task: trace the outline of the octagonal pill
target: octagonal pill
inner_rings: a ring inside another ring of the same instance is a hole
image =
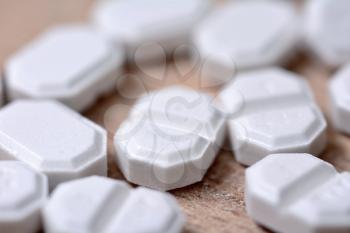
[[[104,0],[97,3],[93,12],[93,21],[98,29],[112,39],[119,41],[125,46],[129,59],[134,59],[135,55],[140,60],[146,60],[159,57],[158,49],[168,52],[173,52],[174,49],[181,45],[189,43],[192,29],[205,14],[209,9],[211,4],[209,0],[170,0],[166,1],[158,0],[114,0],[108,1]]]
[[[213,67],[218,66],[224,71],[226,67],[231,70],[232,60],[239,69],[253,68],[283,63],[295,49],[299,40],[298,23],[297,15],[294,8],[293,4],[281,1],[234,1],[222,6],[214,12],[200,24],[194,34],[194,43],[198,50],[202,58],[206,60]]]
[[[350,92],[349,94],[350,86],[350,62],[337,72],[331,80],[329,84],[330,102],[332,121],[333,124],[337,130],[350,134]]]
[[[60,26],[49,30],[30,43],[11,57],[6,64],[5,68],[5,72],[7,80],[8,94],[10,100],[21,98],[32,98],[55,99],[61,101],[75,110],[82,111],[94,103],[95,99],[100,95],[111,90],[115,85],[116,79],[120,71],[123,58],[121,49],[111,45],[107,40],[86,26],[72,25],[74,26]]]
[[[44,221],[45,231],[49,233],[56,233],[60,232],[71,233],[91,233],[95,232],[108,233],[119,232],[138,233],[142,232],[165,233],[176,233],[181,232],[184,222],[184,218],[175,199],[168,194],[140,187],[133,189],[124,182],[103,177],[93,176],[61,184],[53,193],[51,197],[44,209]]]
[[[23,162],[15,161],[0,161],[0,232],[23,233],[35,233],[40,229],[41,217],[41,209],[45,203],[48,193],[48,185],[46,176],[35,171]]]
[[[234,118],[261,111],[277,108],[283,108],[294,105],[312,103],[313,101],[311,90],[305,80],[298,75],[278,67],[269,67],[253,71],[249,71],[240,73],[220,91],[218,98],[219,103],[221,107],[221,111],[229,118]]]
[[[128,181],[151,188],[162,190],[168,190],[183,187],[201,181],[207,170],[215,158],[216,152],[211,142],[204,138],[193,133],[158,124],[142,116],[127,119],[120,127],[116,133],[114,139],[114,144],[116,151],[116,160],[121,170]]]
[[[152,92],[138,100],[131,111],[131,116],[146,114],[150,120],[157,123],[157,125],[163,125],[167,128],[171,127],[177,129],[193,133],[205,138],[213,143],[216,148],[219,149],[223,142],[225,134],[225,120],[220,113],[214,108],[211,97],[203,93],[181,86],[172,86],[161,90]]]
[[[348,197],[350,190],[350,174],[346,172],[339,174],[332,165],[317,158],[309,154],[272,154],[252,166],[246,170],[246,187],[245,194],[246,208],[248,215],[260,224],[274,231],[285,233],[299,232],[304,233],[313,233],[348,232],[350,229],[349,213],[350,203]]]
[[[247,165],[251,165],[270,154],[277,153],[297,152],[311,153],[317,155],[323,151],[326,143],[326,123],[319,110],[311,106],[299,106],[262,112],[244,117],[229,123],[229,129],[235,157],[238,162]]]
[[[320,59],[325,63],[331,66],[339,66],[349,61],[350,57],[350,17],[349,13],[350,9],[350,2],[346,0],[333,1],[331,0],[311,0],[307,2],[305,13],[305,36],[309,46]]]
[[[54,101],[34,100],[19,100],[12,103],[1,109],[0,114],[0,159],[15,159],[20,160],[28,164],[37,170],[47,174],[49,181],[49,185],[51,189],[61,182],[80,177],[94,174],[103,175],[107,175],[107,161],[106,157],[107,143],[106,131],[92,122],[59,103]]]

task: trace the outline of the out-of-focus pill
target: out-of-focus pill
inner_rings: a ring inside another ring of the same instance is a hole
[[[350,228],[350,219],[349,215],[350,205],[349,192],[350,194],[350,173],[346,172],[339,174],[332,165],[317,158],[309,154],[273,154],[265,158],[246,170],[246,185],[245,196],[246,208],[248,215],[260,224],[274,231],[284,233],[292,233],[296,232],[305,233],[318,233],[349,232]]]
[[[177,233],[181,232],[184,222],[184,218],[175,199],[168,194],[140,187],[133,189],[124,182],[118,181],[103,177],[94,176],[61,184],[52,194],[50,200],[44,208],[44,221],[45,231],[49,233],[92,233],[96,232],[105,233],[123,232],[134,233],[146,232],[159,233]]]
[[[157,119],[151,120],[143,115],[139,115],[128,119],[123,123],[116,133],[114,139],[114,144],[116,151],[116,159],[119,166],[124,175],[130,182],[160,190],[168,190],[183,187],[201,181],[207,170],[214,160],[216,153],[211,142],[195,133],[157,124]]]
[[[168,52],[172,52],[178,46],[189,43],[192,29],[195,25],[209,9],[211,4],[209,0],[169,0],[165,1],[161,0],[103,0],[98,2],[93,13],[94,22],[101,32],[113,39],[124,44],[128,55],[129,59],[134,59],[135,51],[139,60],[147,60],[159,56],[157,48],[161,48]]]
[[[326,142],[326,121],[318,108],[314,102],[311,91],[306,82],[296,75],[278,68],[266,68],[261,70],[245,72],[241,74],[219,93],[219,104],[228,121],[228,129],[235,156],[238,162],[247,165],[251,165],[266,156],[272,153],[289,153],[293,152],[300,153],[312,153],[317,155],[324,149]]]
[[[23,233],[35,233],[40,229],[41,219],[41,209],[46,201],[48,190],[47,177],[34,171],[27,165],[18,161],[0,161],[0,232]]]
[[[335,1],[329,0],[309,0],[307,3],[305,13],[305,26],[306,40],[309,46],[323,62],[331,66],[338,66],[347,62],[350,60],[350,6],[350,1],[346,0],[339,0]]]
[[[44,173],[48,176],[49,182],[49,186],[51,189],[59,183],[76,178],[95,174],[107,176],[107,160],[106,156],[107,144],[107,136],[104,130],[92,122],[76,113],[67,107],[57,102],[53,101],[18,100],[4,107],[0,111],[0,159],[16,159],[25,162],[35,169]]]
[[[155,91],[141,98],[134,106],[130,115],[132,116],[145,114],[158,125],[162,125],[189,132],[202,136],[214,144],[218,149],[222,145],[225,134],[225,120],[220,113],[214,107],[212,97],[200,92],[181,86],[173,86],[157,91]]]
[[[350,107],[349,103],[350,97],[350,64],[346,64],[342,69],[337,72],[330,82],[329,86],[330,98],[331,111],[332,119],[333,124],[337,130],[350,134]]]
[[[295,50],[299,37],[297,16],[293,4],[287,2],[269,1],[235,1],[223,6],[215,11],[205,20],[200,24],[194,34],[194,43],[198,49],[203,60],[212,67],[220,67],[216,69],[218,78],[228,69],[232,70],[232,63],[235,63],[238,69],[243,69],[280,64],[286,61],[289,56]]]
[[[4,93],[3,76],[2,78],[0,74],[0,108],[4,103],[4,97],[5,99]]]
[[[75,25],[76,26],[65,26],[57,27],[48,31],[11,57],[5,67],[5,72],[7,80],[7,93],[10,100],[21,98],[33,98],[56,99],[79,111],[84,110],[92,104],[98,96],[113,89],[123,61],[123,55],[120,48],[114,46],[113,50],[111,44],[101,36],[88,27]]]

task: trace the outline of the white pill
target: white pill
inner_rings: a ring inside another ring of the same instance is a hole
[[[330,82],[329,86],[330,98],[331,111],[332,119],[333,124],[337,130],[350,134],[350,104],[349,106],[350,94],[349,92],[350,88],[350,64],[346,64],[342,69],[337,72]]]
[[[311,48],[321,59],[325,63],[332,66],[338,66],[350,60],[350,6],[350,1],[346,0],[339,0],[335,1],[331,0],[309,0],[306,5],[305,22],[306,40]]]
[[[302,105],[283,109],[277,109],[253,114],[240,118],[229,123],[229,129],[236,159],[241,163],[247,165],[251,165],[268,155],[274,153],[300,152],[318,154],[322,152],[326,143],[326,123],[319,110],[312,106],[306,105]]]
[[[49,98],[56,99],[79,111],[84,110],[92,104],[98,96],[114,88],[116,79],[120,71],[123,58],[120,49],[114,48],[101,36],[86,26],[76,26],[63,26],[54,28],[46,32],[11,57],[5,67],[8,91],[8,95],[11,100],[22,98]]]
[[[248,215],[260,224],[274,231],[284,233],[319,233],[350,232],[350,201],[349,197],[350,191],[350,173],[346,172],[339,174],[332,165],[317,158],[309,154],[273,154],[265,158],[246,170],[246,185],[245,196],[246,208]]]
[[[161,190],[168,190],[183,187],[201,181],[208,168],[212,163],[216,155],[212,143],[206,139],[193,133],[172,127],[167,127],[164,125],[158,125],[156,119],[154,121],[142,115],[128,118],[123,124],[122,124],[116,133],[114,139],[114,144],[116,151],[116,160],[121,170],[128,181],[141,185]]]
[[[226,67],[231,70],[233,61],[239,69],[246,69],[283,63],[295,49],[299,39],[297,14],[296,13],[293,4],[287,2],[267,1],[257,1],[235,1],[222,6],[212,13],[204,22],[200,24],[194,35],[194,42],[202,58],[207,60],[208,64],[214,67],[219,66],[223,72]]]
[[[194,26],[203,16],[209,10],[210,0],[166,0],[168,1],[158,0],[103,0],[98,2],[93,13],[94,22],[102,32],[111,38],[117,41],[121,41],[125,46],[129,58],[133,59],[135,54],[140,59],[147,59],[156,57],[164,53],[157,53],[159,47],[165,51],[170,52],[178,46],[189,43],[191,31]]]
[[[228,120],[228,129],[236,160],[241,163],[247,165],[251,165],[266,156],[272,153],[281,153],[300,152],[318,154],[324,149],[326,141],[326,121],[318,108],[314,102],[311,91],[306,83],[298,76],[282,69],[278,68],[266,68],[261,70],[246,72],[241,74],[219,93],[219,105],[226,116]]]
[[[147,114],[150,119],[158,124],[193,133],[201,136],[209,140],[218,148],[222,145],[225,134],[225,120],[220,113],[213,107],[213,98],[203,93],[181,86],[173,86],[161,90],[150,93],[139,100],[134,106],[131,112],[131,116]]]
[[[54,187],[59,183],[76,178],[94,174],[103,175],[107,175],[107,160],[106,156],[107,144],[107,136],[104,130],[92,122],[76,113],[67,107],[55,101],[18,100],[0,109],[0,159],[16,159],[25,162],[35,169],[44,173],[48,176],[50,189]]]
[[[278,67],[270,67],[266,68],[260,69],[254,71],[250,71],[238,73],[237,76],[221,90],[218,97],[220,110],[228,116],[237,117],[249,114],[272,109],[285,108],[289,106],[313,102],[313,98],[311,90],[305,80],[293,73]]]
[[[27,165],[18,161],[0,161],[0,232],[23,233],[34,233],[40,230],[41,218],[41,209],[46,201],[48,190],[47,177],[34,171]]]
[[[4,92],[4,87],[2,86],[4,86],[3,82],[4,83],[3,79],[0,74],[0,108],[4,103],[4,97],[5,99]]]
[[[159,233],[180,233],[185,220],[175,199],[168,194],[140,187],[133,189],[124,182],[118,181],[102,177],[94,176],[61,184],[53,193],[50,200],[44,209],[44,221],[45,231],[49,233],[92,233],[96,232],[103,233],[113,233],[117,232],[134,233],[146,232]]]

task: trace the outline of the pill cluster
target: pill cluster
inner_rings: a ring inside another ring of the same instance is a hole
[[[298,75],[279,67],[291,59],[298,49],[307,48],[327,66],[339,69],[329,83],[331,123],[339,131],[350,135],[350,43],[350,0],[309,0],[304,7],[304,18],[292,1],[265,0],[233,1],[217,4],[209,0],[100,0],[94,5],[90,24],[61,25],[48,30],[11,56],[5,63],[4,79],[0,80],[0,233],[34,233],[41,229],[50,233],[99,233],[125,232],[180,233],[185,225],[185,216],[175,198],[165,191],[184,187],[201,181],[225,143],[226,131],[236,161],[250,168],[246,168],[245,201],[247,214],[256,222],[276,232],[289,233],[329,233],[350,231],[350,172],[338,173],[332,165],[318,158],[327,145],[326,131],[327,123],[306,81]],[[178,84],[151,92],[139,97],[127,117],[113,134],[113,158],[127,181],[140,186],[135,188],[123,181],[108,178],[108,136],[106,130],[78,113],[86,110],[101,96],[113,91],[125,64],[161,60],[157,46],[168,56],[185,43],[198,51],[201,63],[206,65],[201,74],[206,82],[225,84],[216,97]]]

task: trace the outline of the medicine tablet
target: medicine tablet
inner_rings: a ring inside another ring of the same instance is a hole
[[[183,227],[185,219],[175,199],[169,194],[163,193],[140,187],[133,189],[124,182],[114,180],[102,177],[94,176],[73,181],[62,184],[53,192],[50,200],[44,209],[44,220],[45,232],[52,233],[93,233],[97,232],[102,233],[126,232],[131,233],[149,232],[156,233],[180,233]]]
[[[44,173],[48,176],[50,190],[58,184],[65,181],[93,174],[103,175],[107,175],[107,160],[106,156],[107,144],[107,136],[104,130],[92,122],[76,113],[67,107],[57,102],[53,101],[18,100],[7,105],[0,110],[0,159],[16,159],[25,162],[35,169]]]
[[[0,232],[23,233],[34,233],[40,230],[41,218],[41,209],[45,203],[48,193],[48,185],[46,176],[36,172],[27,165],[18,161],[0,161]]]
[[[215,158],[216,153],[211,142],[197,134],[172,127],[167,127],[164,125],[157,125],[156,121],[152,121],[140,114],[138,117],[131,117],[122,124],[116,133],[114,139],[114,144],[116,151],[116,160],[127,181],[160,190],[168,190],[183,187],[201,181],[207,170]]]
[[[346,0],[339,0],[335,1],[331,0],[309,0],[306,5],[305,18],[305,25],[306,39],[310,47],[322,61],[331,66],[338,66],[350,60],[350,6],[350,1]]]
[[[222,145],[225,135],[225,120],[220,113],[220,112],[215,109],[213,103],[213,98],[205,94],[183,86],[172,86],[161,90],[152,92],[147,95],[142,97],[134,106],[131,111],[131,116],[145,114],[158,125],[161,125],[178,129],[200,135],[213,143],[218,149]]]
[[[246,72],[240,74],[219,93],[219,102],[221,109],[228,119],[228,130],[235,157],[237,161],[245,165],[251,165],[268,155],[272,153],[289,153],[291,152],[302,153],[300,152],[317,154],[321,153],[325,147],[326,141],[326,121],[318,108],[314,102],[310,89],[306,83],[297,75],[279,68],[267,68],[259,70]]]
[[[0,108],[4,103],[4,89],[3,85],[4,87],[3,83],[3,79],[0,74]]]
[[[218,66],[223,70],[226,67],[231,70],[233,61],[239,69],[246,69],[264,66],[280,64],[286,61],[295,49],[299,38],[297,14],[292,3],[287,2],[269,1],[234,1],[222,6],[215,11],[205,20],[199,26],[194,34],[194,42],[202,58],[207,60],[213,67]]]
[[[249,115],[232,122],[229,125],[229,130],[232,136],[231,140],[233,145],[236,159],[241,163],[247,165],[251,165],[271,153],[304,152],[312,153],[318,155],[323,151],[326,143],[326,136],[325,131],[326,127],[326,123],[320,112],[315,107],[305,105],[282,109],[278,109]]]
[[[330,98],[331,111],[332,119],[333,124],[337,130],[350,134],[350,108],[349,104],[350,92],[349,94],[350,86],[350,63],[346,65],[341,69],[337,72],[330,82],[329,86]]]
[[[245,196],[246,208],[248,215],[260,224],[274,231],[284,233],[319,233],[350,232],[350,219],[349,215],[350,207],[350,172],[345,172],[338,174],[334,167],[330,164],[319,159],[309,154],[273,154],[265,158],[246,170],[246,185]]]
[[[7,81],[8,93],[10,100],[21,98],[33,98],[56,99],[76,110],[83,111],[92,104],[99,95],[111,90],[115,85],[116,79],[120,71],[123,58],[121,49],[111,45],[108,41],[88,27],[84,26],[75,25],[73,26],[62,26],[51,29],[43,34],[10,58],[5,67]]]
[[[188,44],[190,40],[191,31],[196,24],[205,14],[209,9],[211,4],[209,0],[169,0],[165,1],[161,0],[103,0],[98,2],[93,13],[93,19],[98,29],[109,37],[125,45],[129,59],[133,59],[136,51],[139,47],[138,54],[139,58],[147,60],[158,56],[157,50],[152,46],[146,46],[154,43],[159,46],[167,52],[172,52],[177,47],[184,44]]]

